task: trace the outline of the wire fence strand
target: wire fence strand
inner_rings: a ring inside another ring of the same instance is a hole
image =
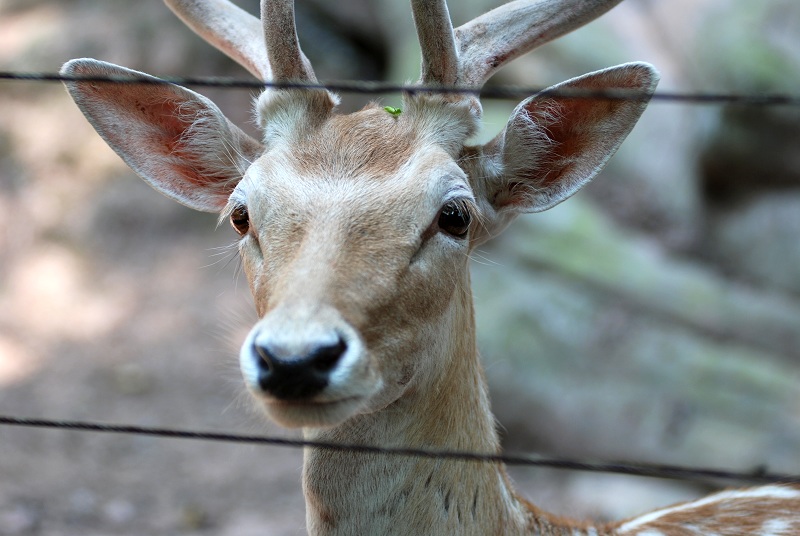
[[[80,421],[70,421],[0,416],[0,426],[69,430],[73,431],[146,436],[297,448],[312,448],[369,455],[414,457],[469,462],[498,463],[514,466],[543,467],[568,470],[609,473],[680,480],[715,481],[733,481],[755,483],[800,483],[800,475],[772,473],[761,467],[749,472],[659,464],[622,462],[597,462],[512,455],[336,443],[233,433],[199,431]],[[338,92],[374,95],[397,93],[458,93],[475,95],[485,99],[516,100],[545,91],[548,97],[570,99],[644,100],[650,98],[639,91],[602,89],[598,90],[572,89],[547,90],[543,88],[502,86],[479,89],[458,87],[428,87],[366,81],[344,81],[315,84],[254,81],[223,77],[179,77],[147,78],[132,76],[68,76],[56,73],[0,71],[0,80],[13,81],[136,84],[172,84],[197,87],[250,90],[262,90],[266,88],[311,90],[324,89]],[[692,93],[658,92],[652,95],[652,101],[701,105],[800,106],[800,95],[780,94]]]
[[[262,90],[266,88],[311,90],[324,89],[337,92],[375,95],[397,93],[455,93],[475,95],[484,99],[507,100],[517,100],[546,91],[548,97],[568,99],[651,100],[658,102],[700,105],[792,106],[800,106],[800,95],[772,93],[751,94],[747,93],[701,93],[657,92],[650,97],[637,90],[560,88],[556,90],[541,87],[493,86],[480,89],[459,87],[406,85],[374,81],[336,81],[316,84],[285,82],[266,82],[225,77],[176,77],[148,78],[133,76],[110,76],[106,75],[70,76],[56,73],[0,71],[0,80],[15,81],[137,84],[155,85],[168,84],[197,87],[250,90]]]
[[[94,422],[23,418],[10,416],[0,416],[0,426],[9,426],[44,429],[56,429],[73,431],[131,435],[263,445],[296,448],[312,448],[366,455],[373,455],[439,459],[468,462],[501,463],[512,466],[542,467],[589,472],[598,472],[667,479],[703,481],[718,480],[757,483],[800,483],[800,475],[771,473],[762,467],[750,472],[731,471],[711,468],[695,468],[665,464],[618,462],[590,462],[578,460],[545,458],[530,456],[479,453],[462,451],[438,450],[339,443],[232,433],[185,430],[120,424],[109,424]]]

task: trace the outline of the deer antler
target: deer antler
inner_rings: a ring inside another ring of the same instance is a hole
[[[310,63],[306,56],[301,52],[296,30],[294,8],[294,0],[261,0],[261,16],[265,41],[270,65],[273,72],[273,81],[302,81],[316,83],[316,78]]]
[[[622,0],[519,0],[505,4],[453,30],[445,0],[428,1],[422,0],[412,0],[412,8],[422,51],[422,68],[421,83],[426,84],[460,85],[479,88],[503,65],[530,50],[573,30],[594,19],[618,4]]]
[[[206,0],[202,3],[195,0],[165,0],[166,5],[197,34],[241,65],[258,78],[265,81],[296,81],[317,82],[310,63],[300,49],[295,27],[293,0],[261,0],[261,21],[227,0]]]
[[[456,39],[445,0],[434,1],[426,0],[411,0],[414,21],[422,51],[422,62],[420,83],[427,85],[454,85],[458,82],[459,68],[459,59],[456,44]]]
[[[207,0],[201,3],[194,0],[164,0],[167,6],[189,27],[201,37],[244,67],[257,78],[266,81],[272,78],[265,44],[259,19],[226,0]]]
[[[421,83],[481,87],[501,66],[532,49],[571,31],[596,18],[617,4],[622,0],[518,0],[503,5],[453,30],[445,0],[412,0],[411,4],[422,52]],[[261,0],[261,21],[227,0],[165,0],[166,4],[195,32],[262,80],[317,82],[309,61],[301,51],[296,32],[293,0]]]

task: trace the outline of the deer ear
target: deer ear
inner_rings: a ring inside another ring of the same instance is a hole
[[[82,77],[141,77],[151,83],[117,83],[97,81],[66,82],[67,89],[81,110],[100,135],[130,167],[156,190],[189,207],[200,211],[219,212],[224,208],[232,191],[251,162],[263,152],[261,144],[230,122],[210,100],[192,91],[172,84],[156,83],[157,79],[146,74],[92,59],[78,59],[66,63],[61,70],[62,75]]]
[[[503,132],[483,147],[482,183],[478,189],[485,197],[494,218],[501,227],[520,212],[538,212],[548,209],[571,196],[598,174],[637,122],[653,92],[659,76],[652,66],[642,63],[631,63],[588,74],[552,87],[524,101],[516,108]],[[593,91],[630,90],[635,98],[559,98],[554,94],[562,90]],[[491,235],[500,229],[489,229]]]

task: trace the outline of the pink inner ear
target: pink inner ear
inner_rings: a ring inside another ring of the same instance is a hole
[[[642,64],[628,64],[579,77],[551,89],[598,91],[611,90],[634,90],[639,99],[618,99],[593,96],[550,96],[547,91],[531,98],[518,108],[507,127],[505,152],[506,174],[503,191],[497,192],[498,206],[512,206],[525,211],[538,211],[547,209],[569,197],[595,176],[614,153],[635,124],[645,107],[647,99],[654,89],[657,76],[650,67]]]
[[[120,153],[129,165],[158,190],[181,202],[202,210],[218,210],[224,205],[237,177],[236,163],[229,156],[227,144],[232,141],[226,127],[232,127],[225,118],[211,110],[201,101],[183,93],[187,90],[167,85],[118,84],[113,87],[102,83],[88,83],[80,87],[80,98],[93,112],[91,119],[108,143]]]
[[[155,138],[146,141],[152,144],[155,153],[172,154],[180,150],[180,141],[184,134],[192,125],[192,120],[185,115],[185,103],[168,100],[145,104],[138,99],[132,102],[135,108],[132,112],[142,116],[139,120],[146,124],[159,126],[152,129]],[[184,111],[183,116],[178,113],[183,103]]]
[[[181,97],[171,95],[167,88],[141,86],[137,87],[133,84],[122,84],[110,90],[101,83],[92,83],[82,88],[85,96],[97,108],[115,111],[117,115],[111,125],[105,122],[111,118],[109,113],[103,123],[107,127],[103,133],[114,146],[132,146],[138,154],[150,154],[154,157],[173,155],[179,150],[180,140],[191,126],[194,118],[186,113],[190,105]]]
[[[585,98],[568,98],[541,102],[541,105],[557,110],[559,120],[544,126],[552,142],[547,160],[549,165],[545,173],[535,178],[536,187],[550,189],[558,186],[567,176],[570,183],[581,182],[582,177],[593,175],[598,159],[602,159],[607,152],[613,150],[605,137],[611,137],[618,130],[617,121],[618,113],[625,103],[620,100],[601,100]],[[584,88],[591,89],[587,84]]]
[[[197,154],[198,144],[191,144],[189,132],[205,119],[207,110],[182,100],[168,99],[141,109],[142,113],[150,117],[150,123],[159,125],[160,129],[153,129],[159,137],[152,141],[161,145],[159,151],[174,158],[173,165],[175,172],[180,173],[187,182],[199,187],[227,184],[231,177],[209,168],[203,156],[215,157],[220,153],[219,148],[211,155]]]
[[[202,155],[198,155],[191,145],[188,134],[198,120],[202,121],[207,110],[182,98],[165,98],[164,94],[152,95],[148,93],[139,95],[130,100],[131,104],[127,112],[134,116],[133,121],[141,124],[148,132],[149,136],[144,139],[145,149],[151,151],[154,157],[162,156],[171,159],[173,171],[181,175],[186,182],[199,187],[206,187],[211,184],[223,184],[231,178],[213,171],[205,165]]]

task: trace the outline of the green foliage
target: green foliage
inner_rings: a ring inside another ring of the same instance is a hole
[[[402,112],[403,111],[399,108],[394,107],[390,106],[386,106],[385,105],[384,110],[395,117],[398,117]]]

